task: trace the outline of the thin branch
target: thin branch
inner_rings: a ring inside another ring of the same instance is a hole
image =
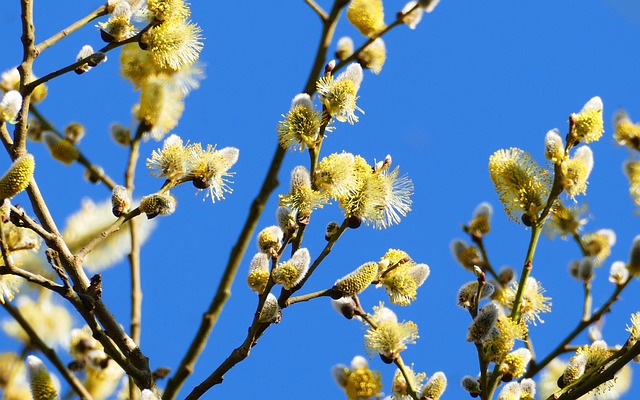
[[[84,386],[66,366],[58,356],[56,352],[52,348],[48,347],[31,326],[28,321],[24,318],[17,308],[16,308],[8,302],[0,302],[8,313],[13,317],[27,334],[30,340],[30,344],[34,346],[44,354],[47,358],[55,367],[63,377],[80,397],[81,399],[88,400],[92,400],[92,397]]]
[[[26,153],[26,136],[28,121],[28,113],[30,101],[30,92],[26,90],[26,82],[30,81],[32,77],[32,73],[33,63],[36,57],[35,44],[35,31],[33,15],[33,0],[20,0],[21,8],[21,15],[22,35],[21,39],[23,47],[23,58],[22,62],[18,68],[20,75],[20,91],[23,97],[22,105],[16,126],[14,132],[13,145],[9,152],[12,160]]]
[[[621,285],[617,285],[614,291],[605,303],[586,320],[581,320],[571,332],[541,361],[534,364],[530,365],[524,376],[526,378],[530,378],[534,376],[543,369],[554,359],[559,355],[564,353],[566,348],[572,340],[592,324],[600,320],[604,314],[610,311],[612,304],[618,300],[620,294],[628,285],[632,281],[633,277],[631,277]]]
[[[82,18],[65,28],[53,35],[47,39],[40,43],[35,47],[36,55],[38,55],[43,51],[50,47],[62,39],[66,37],[72,33],[83,27],[90,22],[95,19],[108,14],[107,8],[107,4],[104,4],[86,16]]]
[[[330,296],[333,292],[332,288],[323,290],[307,294],[293,297],[290,298],[286,301],[285,306],[288,307],[296,303],[305,302],[316,298]]]
[[[325,11],[313,0],[304,0],[306,4],[308,4],[317,15],[319,16],[323,23],[325,23],[328,19],[329,18]]]

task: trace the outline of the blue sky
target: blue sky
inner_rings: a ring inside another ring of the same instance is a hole
[[[488,157],[499,148],[520,147],[542,162],[545,132],[556,127],[566,134],[568,116],[596,94],[604,99],[605,136],[592,146],[595,160],[586,199],[592,218],[585,230],[615,229],[618,241],[605,265],[595,272],[594,307],[602,303],[614,289],[606,278],[612,260],[627,260],[631,242],[640,229],[621,164],[630,155],[613,141],[611,119],[616,108],[625,107],[633,120],[640,120],[640,7],[631,0],[513,2],[509,1],[444,1],[412,31],[402,25],[385,37],[389,57],[380,75],[365,72],[358,105],[366,112],[354,126],[342,124],[324,141],[323,154],[344,150],[361,155],[371,162],[388,154],[414,182],[413,210],[399,225],[380,232],[364,226],[346,233],[303,292],[322,289],[366,261],[379,259],[388,248],[402,248],[416,261],[430,264],[431,274],[412,306],[394,308],[400,319],[416,321],[421,338],[403,353],[404,360],[429,375],[444,370],[450,382],[445,398],[465,398],[458,382],[463,375],[478,373],[474,346],[465,341],[470,316],[455,305],[457,289],[473,277],[456,264],[449,251],[450,240],[465,237],[459,226],[468,221],[476,205],[487,200],[495,207],[492,231],[485,241],[493,264],[521,267],[530,232],[506,219],[487,171]],[[176,214],[162,219],[142,253],[144,302],[142,348],[153,366],[176,368],[214,292],[228,256],[276,146],[276,125],[306,81],[320,32],[319,20],[302,0],[266,3],[193,1],[191,18],[202,27],[206,40],[201,59],[206,65],[207,80],[187,98],[185,112],[175,132],[186,140],[240,148],[232,194],[220,203],[203,202],[189,186],[174,191],[180,202]],[[331,367],[364,353],[362,325],[336,315],[325,298],[286,309],[281,323],[270,328],[247,360],[226,374],[224,383],[213,389],[206,398],[341,398],[341,391],[331,378]],[[114,121],[131,124],[130,107],[138,100],[130,85],[118,77],[118,53],[111,53],[107,63],[81,76],[70,74],[50,82],[50,94],[40,108],[60,128],[73,120],[87,125],[87,135],[81,145],[83,152],[120,182],[126,153],[109,138],[108,127]],[[542,356],[579,321],[583,288],[566,273],[569,261],[581,257],[575,242],[555,240],[540,243],[532,271],[553,299],[553,311],[531,334],[537,353]],[[243,339],[254,312],[256,297],[245,284],[245,272],[256,248],[252,246],[245,257],[231,297],[207,347],[181,395],[205,378]],[[100,202],[110,196],[106,188],[85,183],[80,165],[65,166],[49,159],[41,145],[32,143],[29,149],[38,159],[36,177],[59,225],[78,208],[84,196]],[[99,6],[64,0],[35,3],[36,33],[40,41]],[[34,67],[38,76],[72,62],[82,44],[102,45],[97,30],[89,26],[42,54]],[[1,71],[14,66],[21,60],[19,2],[1,5],[0,30],[4,44]],[[603,335],[608,344],[624,343],[629,315],[638,310],[638,282],[633,282],[607,317]],[[126,326],[128,322],[128,271],[124,263],[103,272],[105,301]],[[304,240],[313,257],[322,250],[325,224],[343,216],[335,204],[315,213]],[[291,153],[284,160],[278,193],[287,192],[290,169],[308,163],[307,154]],[[139,196],[157,190],[161,182],[147,174],[141,162],[135,191]],[[267,205],[258,228],[273,225],[277,199],[274,195]],[[367,310],[388,296],[372,287],[362,298]],[[364,39],[343,18],[335,36],[351,35],[358,44]],[[382,371],[387,394],[394,369],[373,358],[371,366]],[[405,4],[386,0],[387,22]],[[142,160],[161,144],[149,141],[142,146]],[[19,347],[12,339],[0,335],[1,350]],[[640,397],[637,384],[625,398]]]

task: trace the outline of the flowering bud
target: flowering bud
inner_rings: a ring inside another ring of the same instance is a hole
[[[264,291],[269,281],[270,276],[269,265],[269,256],[263,253],[256,253],[250,263],[249,272],[247,278],[247,284],[252,290],[260,294]]]
[[[432,376],[427,382],[422,390],[420,394],[421,398],[425,398],[435,400],[437,400],[441,397],[445,390],[447,385],[447,380],[445,374],[442,372],[435,372]]]
[[[457,300],[457,305],[466,309],[470,309],[475,307],[475,303],[478,290],[478,281],[470,281],[462,286],[459,290]],[[495,289],[494,285],[488,282],[483,286],[480,298],[486,298],[490,296],[494,293]]]
[[[498,400],[520,400],[522,391],[521,385],[517,382],[510,382],[503,387],[498,396]]]
[[[283,233],[281,229],[277,226],[271,226],[262,230],[258,235],[257,241],[259,250],[264,253],[272,257],[277,256],[281,246],[281,242],[283,238]]]
[[[384,13],[382,0],[353,0],[350,4],[347,10],[347,19],[365,36],[372,37],[386,27],[384,20]]]
[[[499,309],[497,304],[492,301],[481,308],[477,316],[476,316],[468,330],[467,341],[479,343],[486,338],[490,334],[493,327],[494,327],[499,316]]]
[[[548,131],[545,137],[545,158],[546,158],[556,164],[560,163],[564,158],[565,150],[563,142],[558,129],[553,129]]]
[[[333,288],[338,291],[341,297],[353,296],[363,291],[376,279],[378,272],[378,264],[375,262],[369,262],[360,266],[354,271],[342,278],[336,281]]]
[[[276,211],[276,219],[281,230],[289,235],[293,234],[297,228],[296,217],[296,213],[290,208],[286,206],[279,206]]]
[[[375,40],[361,51],[358,56],[358,60],[363,67],[368,69],[375,74],[379,74],[386,60],[386,47],[384,42],[382,38],[378,38]]]
[[[0,102],[0,121],[5,121],[14,124],[17,122],[16,119],[22,106],[22,97],[20,93],[16,90],[12,90],[5,93]]]
[[[51,153],[52,157],[65,164],[69,165],[79,158],[80,153],[76,146],[72,142],[65,138],[61,138],[56,134],[52,132],[43,132],[43,141]]]
[[[35,356],[31,355],[27,357],[26,362],[28,372],[29,384],[30,382],[32,396],[34,400],[52,400],[59,399],[58,391],[47,369],[41,360]]]
[[[428,265],[421,263],[422,264],[417,264],[409,268],[408,274],[415,282],[417,287],[420,287],[430,275],[430,269]]]
[[[580,280],[584,282],[589,282],[593,278],[594,274],[595,263],[593,257],[584,257],[579,263],[577,277]]]
[[[532,357],[531,353],[528,349],[524,348],[520,348],[508,354],[505,358],[502,365],[502,370],[503,374],[507,374],[513,378],[518,378],[526,372],[526,368]]]
[[[569,362],[562,375],[558,379],[558,387],[563,388],[575,381],[579,378],[584,374],[586,365],[587,363],[587,359],[584,353],[580,353],[571,358]]]
[[[65,137],[72,143],[77,145],[85,135],[85,130],[84,126],[77,122],[73,122],[68,125],[64,128]]]
[[[285,289],[289,290],[299,284],[305,276],[308,270],[310,263],[310,256],[309,251],[305,248],[299,248],[293,255],[289,261],[279,264],[273,271],[273,278],[276,283],[282,284]]]
[[[26,154],[17,158],[2,178],[0,178],[0,200],[13,197],[27,188],[34,173],[35,165],[35,158],[30,154]]]
[[[352,297],[342,297],[338,299],[332,299],[331,301],[333,308],[347,319],[351,319],[354,317],[356,308],[357,308],[356,304]]]
[[[159,215],[169,215],[175,212],[176,204],[176,199],[168,193],[166,194],[154,194],[142,197],[140,204],[140,211],[146,214],[148,219],[151,219]]]
[[[112,211],[114,216],[119,217],[128,211],[131,204],[131,198],[128,191],[126,187],[120,185],[113,188],[111,200],[112,204]]]
[[[94,49],[89,45],[84,45],[79,52],[76,58],[76,62],[84,59],[90,56],[94,53]],[[90,70],[92,68],[86,63],[85,63],[75,68],[77,69],[73,70],[79,75]]]
[[[535,399],[536,390],[535,381],[529,378],[525,378],[520,381],[520,385],[522,390],[521,399],[527,400],[531,400]]]
[[[340,60],[344,60],[353,54],[354,48],[354,44],[352,39],[348,36],[344,36],[339,39],[337,43],[337,46],[335,54],[336,58]]]
[[[601,98],[597,96],[589,100],[578,114],[571,114],[570,120],[573,124],[573,128],[570,134],[572,139],[578,142],[584,141],[585,143],[589,143],[599,139],[604,131],[604,126],[602,114],[603,107],[603,103]]]
[[[402,15],[402,21],[411,29],[415,29],[421,20],[423,15],[423,9],[419,7],[414,10],[413,12],[409,13],[409,11],[415,7],[418,2],[414,0],[407,2],[401,11]]]
[[[609,281],[617,285],[621,285],[628,280],[629,276],[629,271],[626,266],[624,262],[620,261],[616,261],[611,265],[609,277]]]

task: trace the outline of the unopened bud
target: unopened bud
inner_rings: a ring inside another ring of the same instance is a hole
[[[278,304],[277,298],[271,293],[269,293],[266,299],[262,309],[260,313],[259,322],[264,323],[278,322],[280,314],[280,308]]]
[[[86,169],[84,173],[84,178],[91,183],[95,184],[99,182],[104,175],[104,170],[101,166],[92,165],[91,167]]]
[[[84,45],[79,52],[76,58],[76,62],[84,59],[90,56],[94,53],[92,46],[88,45]],[[76,67],[74,71],[79,75],[90,70],[92,66],[91,66],[87,63],[85,63]]]
[[[353,54],[354,48],[354,44],[352,39],[348,36],[344,36],[339,39],[337,43],[337,46],[335,54],[336,58],[340,60],[344,60]]]
[[[335,60],[330,60],[326,65],[324,70],[325,74],[326,75],[330,74],[333,70],[335,68],[336,62]]]
[[[249,271],[247,278],[247,283],[251,290],[260,294],[264,291],[268,284],[270,278],[269,261],[269,256],[263,253],[257,253],[250,262]]]
[[[640,235],[637,235],[634,239],[631,249],[629,262],[628,267],[630,273],[636,276],[640,276]]]
[[[479,343],[488,336],[495,325],[499,316],[499,309],[495,302],[492,301],[481,308],[478,314],[473,321],[468,330],[467,341]]]
[[[131,138],[130,137],[130,130],[122,125],[115,123],[110,126],[110,130],[111,136],[118,144],[125,146],[129,146]]]
[[[624,262],[620,261],[616,261],[611,265],[609,277],[609,281],[617,285],[621,285],[629,279],[629,271],[626,266]]]
[[[326,241],[330,241],[333,236],[337,233],[340,227],[340,225],[336,222],[331,222],[327,224],[325,232],[325,239]]]
[[[558,387],[563,388],[572,383],[578,379],[584,374],[587,361],[586,357],[584,353],[580,353],[571,358],[569,362],[562,375],[558,379]]]
[[[545,158],[551,161],[555,164],[558,164],[564,159],[565,151],[564,145],[558,129],[554,129],[549,131],[548,131],[545,137]]]
[[[338,299],[332,299],[331,302],[334,309],[346,318],[350,320],[355,316],[355,312],[357,308],[356,304],[352,297],[343,297]]]

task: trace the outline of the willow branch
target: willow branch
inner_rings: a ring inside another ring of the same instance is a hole
[[[581,320],[576,326],[542,361],[534,363],[532,362],[524,376],[526,378],[530,378],[534,376],[548,365],[551,361],[564,352],[569,343],[577,337],[581,333],[592,324],[600,320],[602,316],[611,310],[612,304],[616,302],[619,298],[620,293],[627,287],[632,280],[633,277],[628,278],[622,285],[617,285],[614,291],[604,304],[587,319],[585,320]]]
[[[53,35],[35,46],[36,55],[38,55],[45,50],[72,33],[83,27],[93,20],[100,17],[108,14],[107,8],[107,4],[104,4],[92,12]]]
[[[323,23],[325,23],[328,19],[329,18],[325,11],[313,0],[304,0],[306,4],[308,4],[312,9],[320,18]]]
[[[26,136],[28,121],[28,113],[30,101],[30,91],[27,90],[26,82],[31,81],[33,63],[36,57],[35,44],[35,31],[33,15],[33,0],[20,0],[21,8],[21,15],[22,35],[21,39],[23,47],[23,58],[22,62],[18,68],[20,75],[20,91],[23,97],[22,105],[14,132],[13,145],[10,151],[11,158],[14,159],[26,153]]]
[[[42,352],[74,390],[80,397],[81,399],[88,400],[92,400],[92,396],[83,385],[69,369],[65,365],[54,350],[46,345],[26,319],[22,315],[17,308],[16,308],[8,302],[1,303],[5,309],[18,323],[27,334],[32,345]]]

